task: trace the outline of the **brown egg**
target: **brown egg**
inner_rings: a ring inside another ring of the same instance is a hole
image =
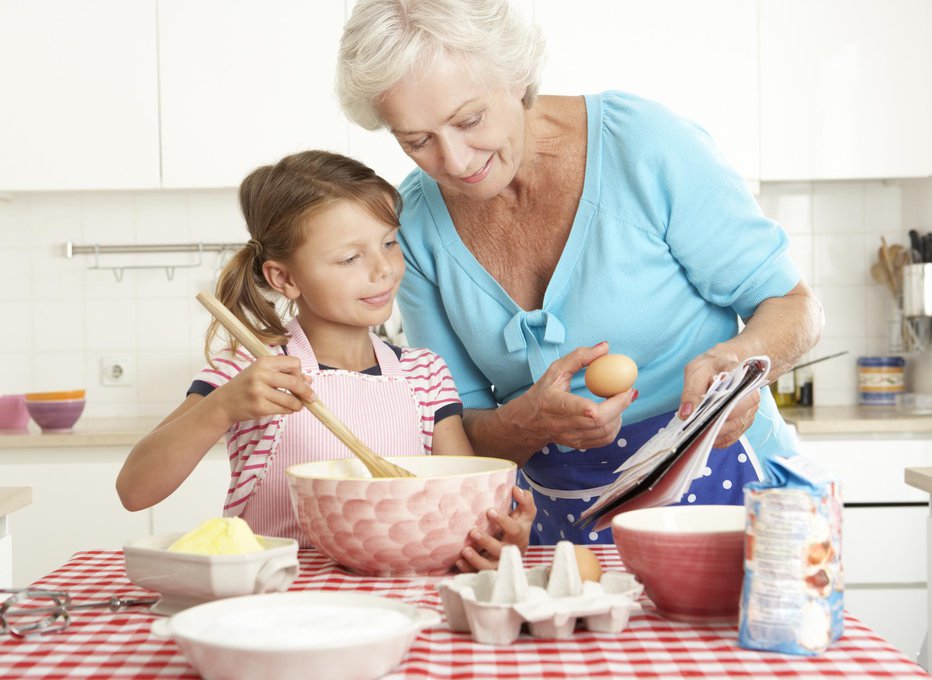
[[[585,384],[590,391],[597,396],[607,398],[630,389],[637,377],[638,371],[637,365],[630,357],[620,354],[607,354],[591,362],[585,371]]]
[[[598,582],[602,574],[602,569],[598,558],[593,551],[584,546],[574,545],[574,548],[577,564],[581,579]]]

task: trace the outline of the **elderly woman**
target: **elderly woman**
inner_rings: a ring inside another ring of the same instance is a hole
[[[704,131],[655,103],[619,91],[575,97],[539,95],[537,91],[544,45],[538,28],[526,24],[506,0],[359,0],[343,32],[338,69],[338,94],[348,118],[368,129],[386,127],[418,167],[403,183],[402,239],[408,270],[399,296],[407,337],[445,357],[464,401],[466,431],[478,454],[508,458],[518,463],[540,509],[532,541],[611,542],[610,532],[578,528],[572,523],[614,476],[613,471],[678,411],[683,419],[695,408],[715,374],[731,369],[748,356],[766,354],[772,359],[771,381],[792,367],[818,340],[822,322],[821,307],[787,255],[788,237],[777,224],[763,216],[742,180],[723,160]],[[715,443],[704,476],[694,481],[681,503],[741,504],[743,483],[760,478],[759,458],[792,451],[794,443],[766,388],[737,404]],[[640,367],[636,388],[601,401],[585,389],[582,369],[609,350],[630,355]]]

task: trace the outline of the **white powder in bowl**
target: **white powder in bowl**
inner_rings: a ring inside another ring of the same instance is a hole
[[[211,644],[233,647],[261,648],[268,651],[291,649],[324,648],[352,644],[393,635],[412,626],[412,619],[400,612],[386,608],[315,604],[300,606],[273,606],[229,612],[181,626],[175,631],[183,636]]]

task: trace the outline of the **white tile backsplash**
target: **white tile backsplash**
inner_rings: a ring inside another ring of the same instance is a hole
[[[125,270],[119,283],[111,270],[88,270],[95,261],[91,254],[64,258],[65,241],[83,245],[149,243],[243,243],[246,233],[235,190],[200,190],[196,191],[94,192],[18,194],[0,196],[0,315],[8,332],[0,335],[0,394],[37,390],[87,388],[89,416],[165,416],[180,403],[191,379],[203,364],[203,339],[209,317],[193,298],[198,290],[213,288],[220,265],[229,256],[204,252],[199,267],[182,267],[197,261],[197,254],[99,257],[100,265],[160,264],[176,265],[171,281],[163,268]],[[887,354],[890,293],[870,279],[869,270],[882,236],[892,243],[905,243],[908,228],[932,232],[932,179],[895,181],[764,183],[758,200],[765,214],[781,223],[790,235],[792,254],[801,272],[825,304],[826,326],[823,339],[807,358],[815,358],[848,349],[849,354],[813,367],[816,403],[849,404],[856,402],[856,358],[864,354]],[[134,366],[134,383],[125,387],[100,385],[100,361],[109,356],[130,360]]]
[[[819,233],[842,232],[861,232],[865,226],[865,184],[858,182],[823,182],[813,184],[813,231]]]
[[[847,350],[850,354],[813,366],[815,403],[827,405],[849,405],[857,402],[857,381],[856,360],[861,355],[890,355],[890,319],[895,309],[892,296],[884,286],[872,281],[870,267],[877,259],[882,236],[891,245],[908,243],[907,229],[916,228],[923,232],[932,231],[932,179],[894,181],[783,183],[763,184],[758,198],[764,213],[784,225],[791,237],[791,252],[804,277],[822,301],[825,310],[826,322],[822,340],[805,358],[814,359]],[[806,239],[799,233],[807,205],[811,206],[811,239]]]

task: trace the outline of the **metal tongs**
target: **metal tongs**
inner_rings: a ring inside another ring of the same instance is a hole
[[[159,596],[125,599],[115,596],[102,600],[77,604],[73,603],[70,594],[60,591],[33,589],[0,589],[0,594],[11,594],[8,598],[0,602],[0,634],[8,634],[17,638],[65,630],[71,622],[70,612],[77,610],[103,608],[115,612],[131,607],[153,605],[159,600]]]

